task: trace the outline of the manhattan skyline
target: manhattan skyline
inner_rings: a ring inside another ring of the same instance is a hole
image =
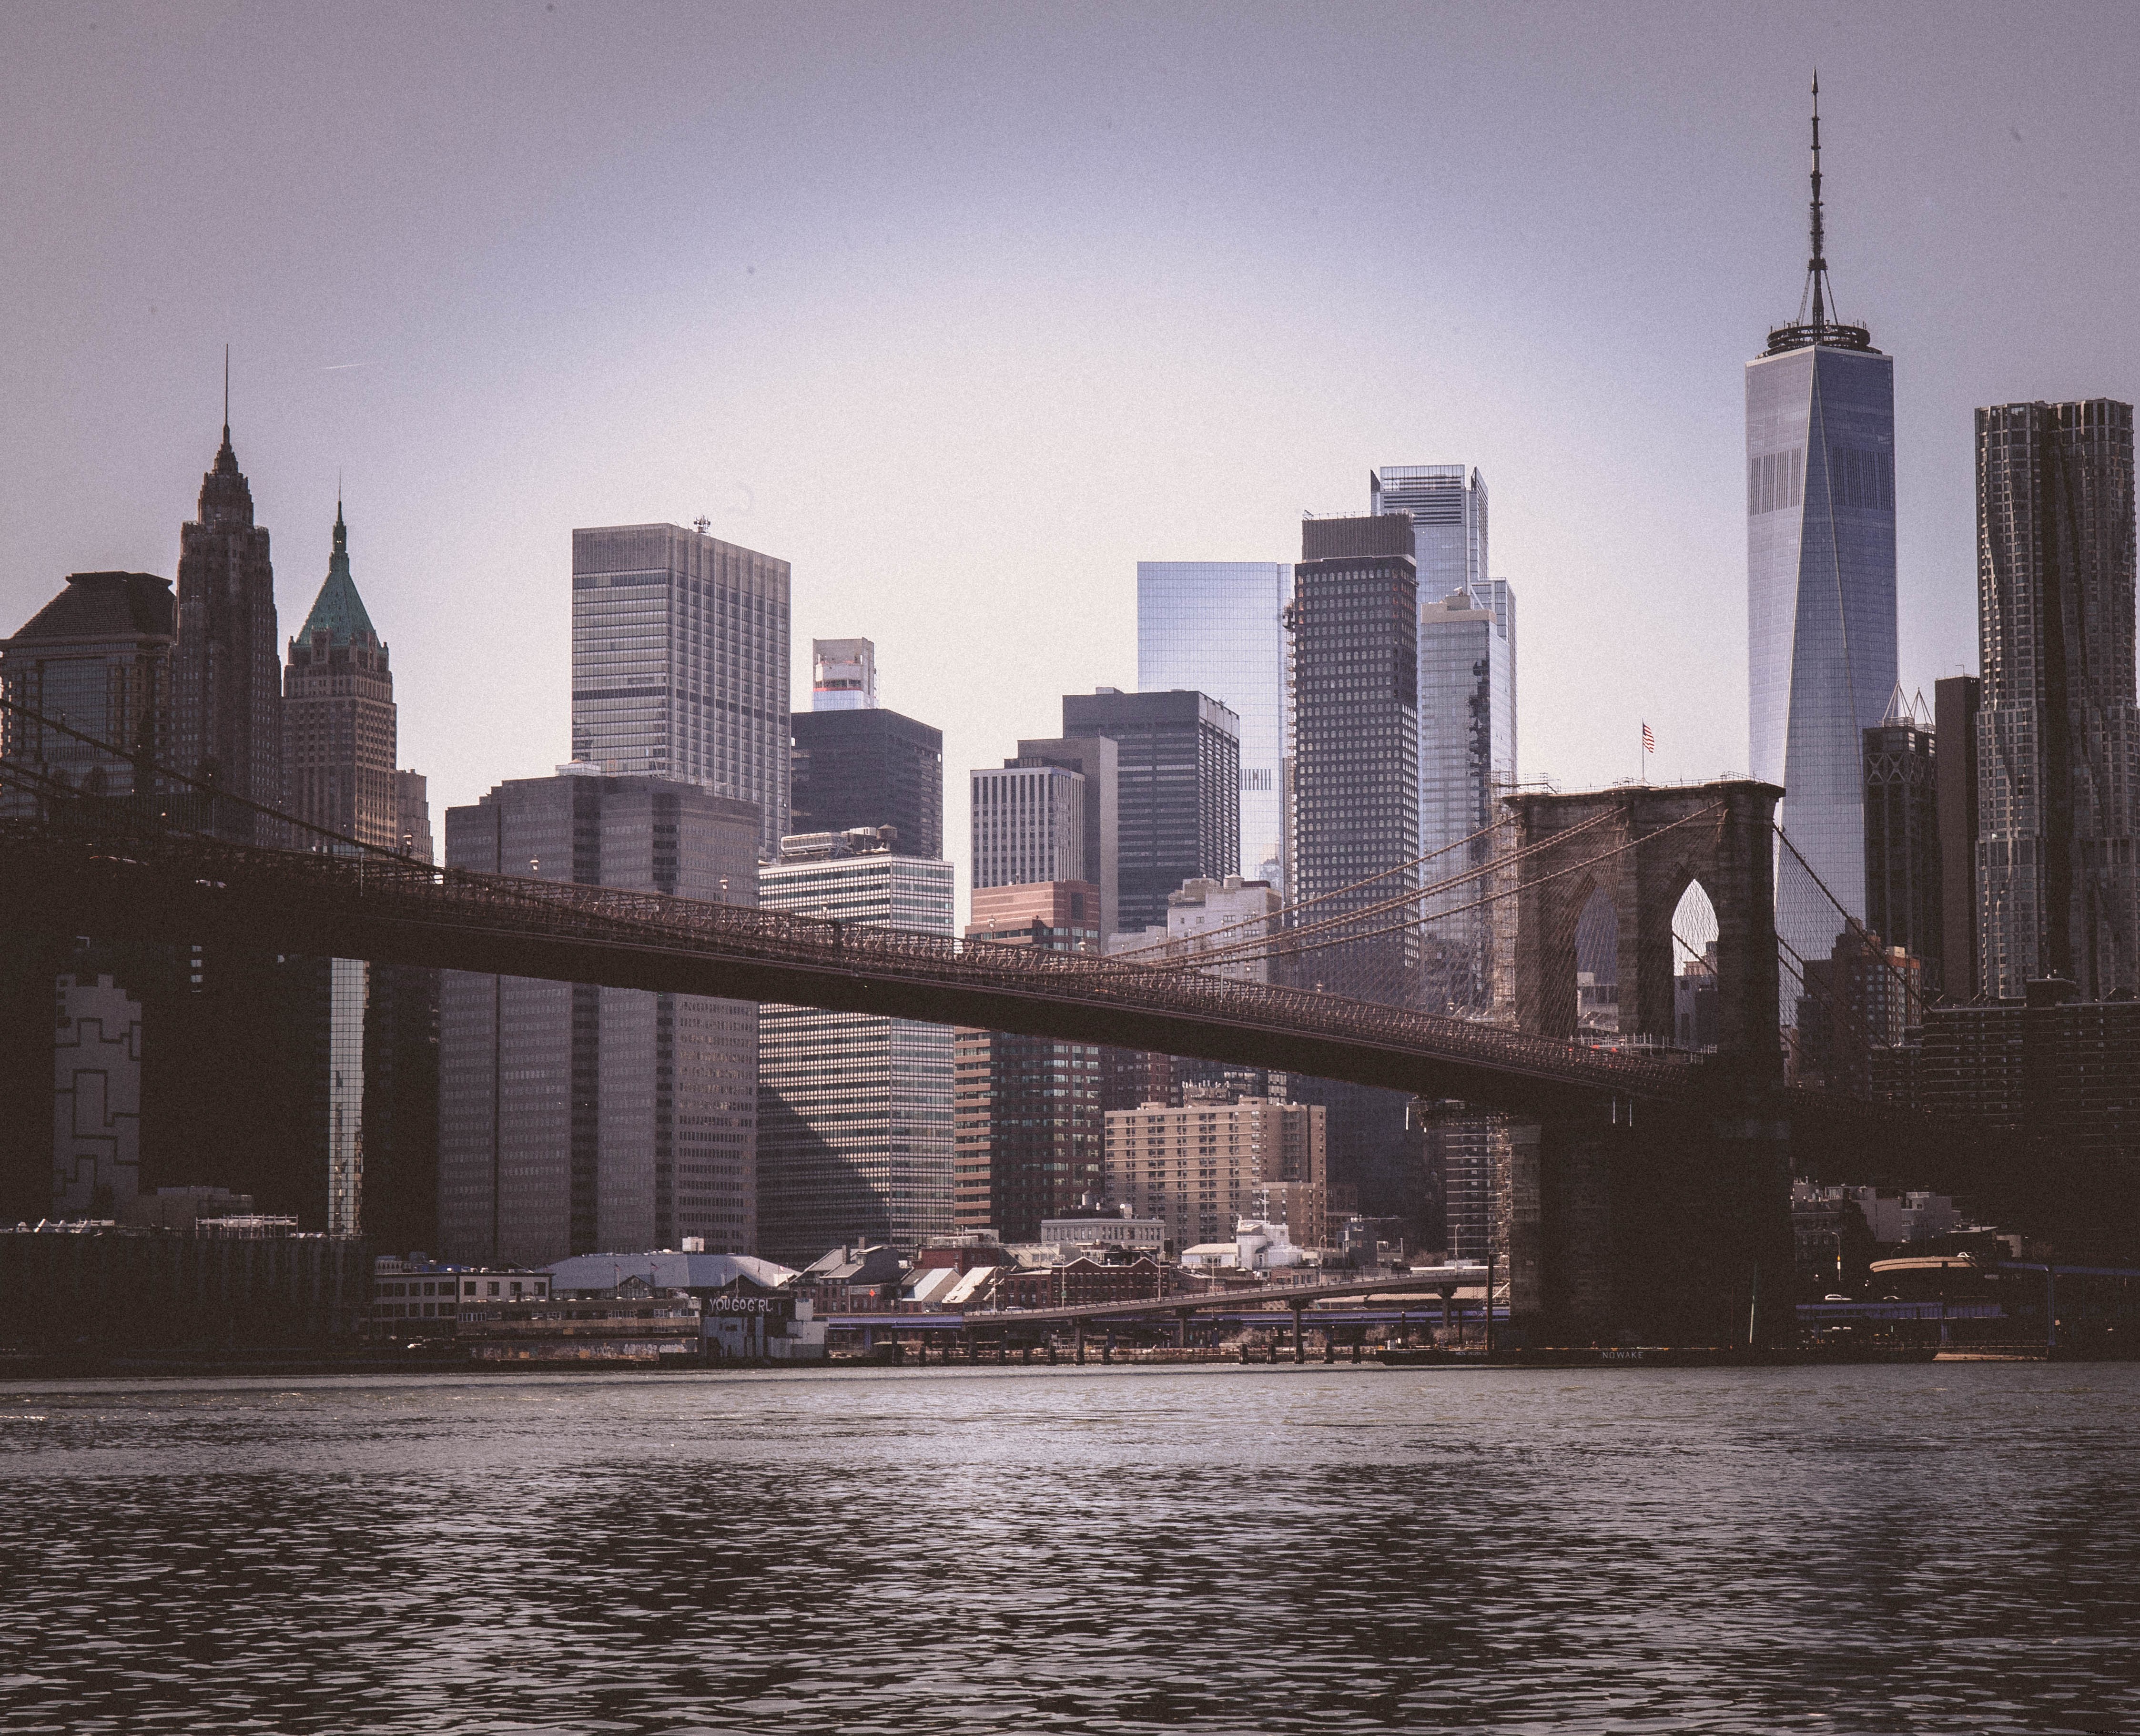
[[[1571,786],[1627,777],[1638,720],[1657,728],[1660,780],[1745,767],[1740,372],[1803,276],[1805,80],[1819,63],[1838,311],[1874,326],[1897,363],[1901,676],[1911,689],[1975,664],[1971,411],[1980,404],[2133,394],[2140,339],[2101,317],[2137,261],[2118,189],[2140,164],[2140,130],[2114,101],[2140,59],[2115,11],[2071,7],[2044,33],[1973,7],[1728,15],[1648,7],[1590,16],[1387,7],[1333,33],[1298,10],[1036,17],[923,7],[894,27],[857,10],[586,12],[509,5],[394,30],[246,6],[177,14],[118,7],[19,13],[3,85],[27,122],[7,150],[21,341],[1,434],[14,512],[0,517],[0,612],[26,620],[70,571],[177,571],[174,535],[220,419],[220,345],[233,343],[232,425],[264,522],[304,545],[331,520],[336,469],[366,528],[366,598],[395,641],[406,763],[429,772],[440,810],[568,757],[570,531],[577,525],[712,520],[711,534],[793,563],[796,658],[815,636],[876,639],[887,705],[943,727],[950,778],[1051,730],[1060,694],[1135,684],[1136,562],[1289,559],[1301,512],[1353,512],[1362,468],[1462,459],[1493,479],[1496,570],[1524,593],[1524,772]],[[1431,76],[1362,65],[1356,47],[1431,23],[1440,47]],[[320,145],[311,106],[263,104],[258,91],[306,87],[338,116],[333,147]],[[1402,195],[1410,162],[1448,174],[1431,207]],[[278,609],[300,619],[316,574],[284,569]],[[954,609],[972,623],[955,657],[936,635]],[[1009,697],[971,670],[1017,667]]]

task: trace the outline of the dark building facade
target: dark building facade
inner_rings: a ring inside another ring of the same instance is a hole
[[[1982,684],[1976,676],[1963,675],[1940,679],[1935,688],[1936,822],[1939,839],[1942,935],[1941,993],[1946,1002],[1959,1003],[1975,1000],[1980,990],[1975,867],[1978,807],[1977,718]]]
[[[1863,732],[1866,926],[1891,945],[1902,947],[1922,961],[1928,989],[1941,987],[1945,939],[1941,851],[1938,830],[1936,733],[1902,702],[1898,687],[1884,722]]]
[[[1314,900],[1312,929],[1294,931],[1280,953],[1273,979],[1393,1005],[1414,1004],[1420,983],[1418,930],[1367,910],[1419,887],[1418,590],[1410,515],[1393,512],[1370,517],[1305,520],[1292,602],[1286,613],[1294,721],[1288,798],[1287,893],[1295,901]],[[1326,1108],[1330,1209],[1406,1218],[1421,1242],[1442,1238],[1439,1202],[1429,1197],[1421,1145],[1405,1094],[1304,1077],[1288,1081],[1289,1096]]]
[[[796,713],[793,718],[792,827],[793,833],[842,832],[856,828],[891,826],[897,834],[891,847],[896,854],[935,860],[942,857],[944,793],[943,740],[940,730],[886,709],[872,708]]]
[[[1987,995],[2017,999],[2036,978],[2069,978],[2085,1000],[2140,987],[2140,709],[2136,709],[2133,407],[2098,398],[2078,402],[2007,404],[1976,412],[1980,673],[1979,830],[1976,862],[1982,987]]]
[[[177,770],[261,807],[275,810],[282,802],[282,676],[268,531],[256,524],[249,483],[239,470],[226,422],[213,468],[204,477],[196,519],[183,525],[177,583],[178,632],[174,673],[174,744]],[[218,834],[241,842],[279,842],[273,824],[248,807],[217,802],[209,821]]]
[[[752,1003],[445,971],[440,989],[439,1251],[448,1259],[540,1265],[573,1254],[676,1247],[684,1236],[703,1237],[707,1253],[754,1253],[758,1008]],[[478,804],[447,810],[447,866],[741,905],[755,903],[760,818],[754,807],[674,779],[573,772],[501,783]]]
[[[1063,699],[1064,738],[1107,737],[1117,743],[1117,931],[1132,932],[1167,923],[1167,897],[1190,878],[1224,879],[1240,857],[1240,721],[1227,706],[1198,692],[1127,693],[1104,690]]]

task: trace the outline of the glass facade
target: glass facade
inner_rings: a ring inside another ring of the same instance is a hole
[[[330,1233],[356,1234],[361,1227],[365,1130],[366,1031],[369,1003],[369,965],[363,960],[336,958],[329,961],[326,1101],[327,1229]]]
[[[1240,812],[1239,871],[1244,879],[1280,880],[1284,872],[1284,769],[1288,726],[1284,611],[1293,588],[1292,569],[1284,562],[1144,562],[1138,564],[1138,686],[1145,693],[1185,690],[1208,694],[1233,711],[1239,723]]]
[[[834,1247],[854,1242],[889,1243],[906,1254],[952,1230],[953,1033],[950,1026],[767,1003],[759,1008],[758,1253],[800,1269]],[[856,924],[948,936],[955,933],[955,871],[950,863],[877,851],[782,862],[759,870],[760,907]]]
[[[789,692],[790,574],[789,563],[673,525],[655,524],[573,531],[572,755],[615,775],[650,775],[684,780],[760,809],[760,859],[775,861],[790,816]]]
[[[1746,365],[1746,415],[1750,773],[1785,790],[1777,820],[1836,900],[1856,919],[1865,917],[1862,732],[1880,723],[1897,678],[1892,358],[1874,350],[1837,348],[1822,341],[1770,353]],[[1779,910],[1779,937],[1804,959],[1826,959],[1842,921],[1809,899]]]

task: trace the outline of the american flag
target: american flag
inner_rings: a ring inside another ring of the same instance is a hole
[[[1642,738],[1644,752],[1653,753],[1656,750],[1656,739],[1649,725],[1645,721],[1642,726]]]

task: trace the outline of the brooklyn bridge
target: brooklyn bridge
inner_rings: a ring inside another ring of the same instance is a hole
[[[105,804],[41,790],[35,815],[0,821],[0,902],[12,926],[120,941],[221,945],[850,1011],[1149,1050],[1377,1086],[1506,1112],[1514,1130],[1504,1211],[1512,1312],[1544,1339],[1567,1341],[1632,1330],[1666,1341],[1718,1342],[1788,1330],[1787,1309],[1759,1306],[1764,1274],[1779,1303],[1792,1268],[1788,1184],[1795,1172],[1966,1188],[1973,1165],[1958,1131],[1877,1102],[1784,1084],[1778,1019],[1781,975],[1774,918],[1775,788],[1752,782],[1510,797],[1511,845],[1490,870],[1465,870],[1506,914],[1513,968],[1504,1022],[1452,1018],[1192,969],[838,923],[731,905],[447,869],[321,835],[294,849],[232,843],[136,803]],[[1697,880],[1715,906],[1720,1003],[1715,1052],[1699,1057],[1577,1043],[1573,982],[1577,919],[1600,889],[1619,912],[1622,1033],[1671,1040],[1675,908]],[[1278,962],[1319,924],[1262,944]]]

